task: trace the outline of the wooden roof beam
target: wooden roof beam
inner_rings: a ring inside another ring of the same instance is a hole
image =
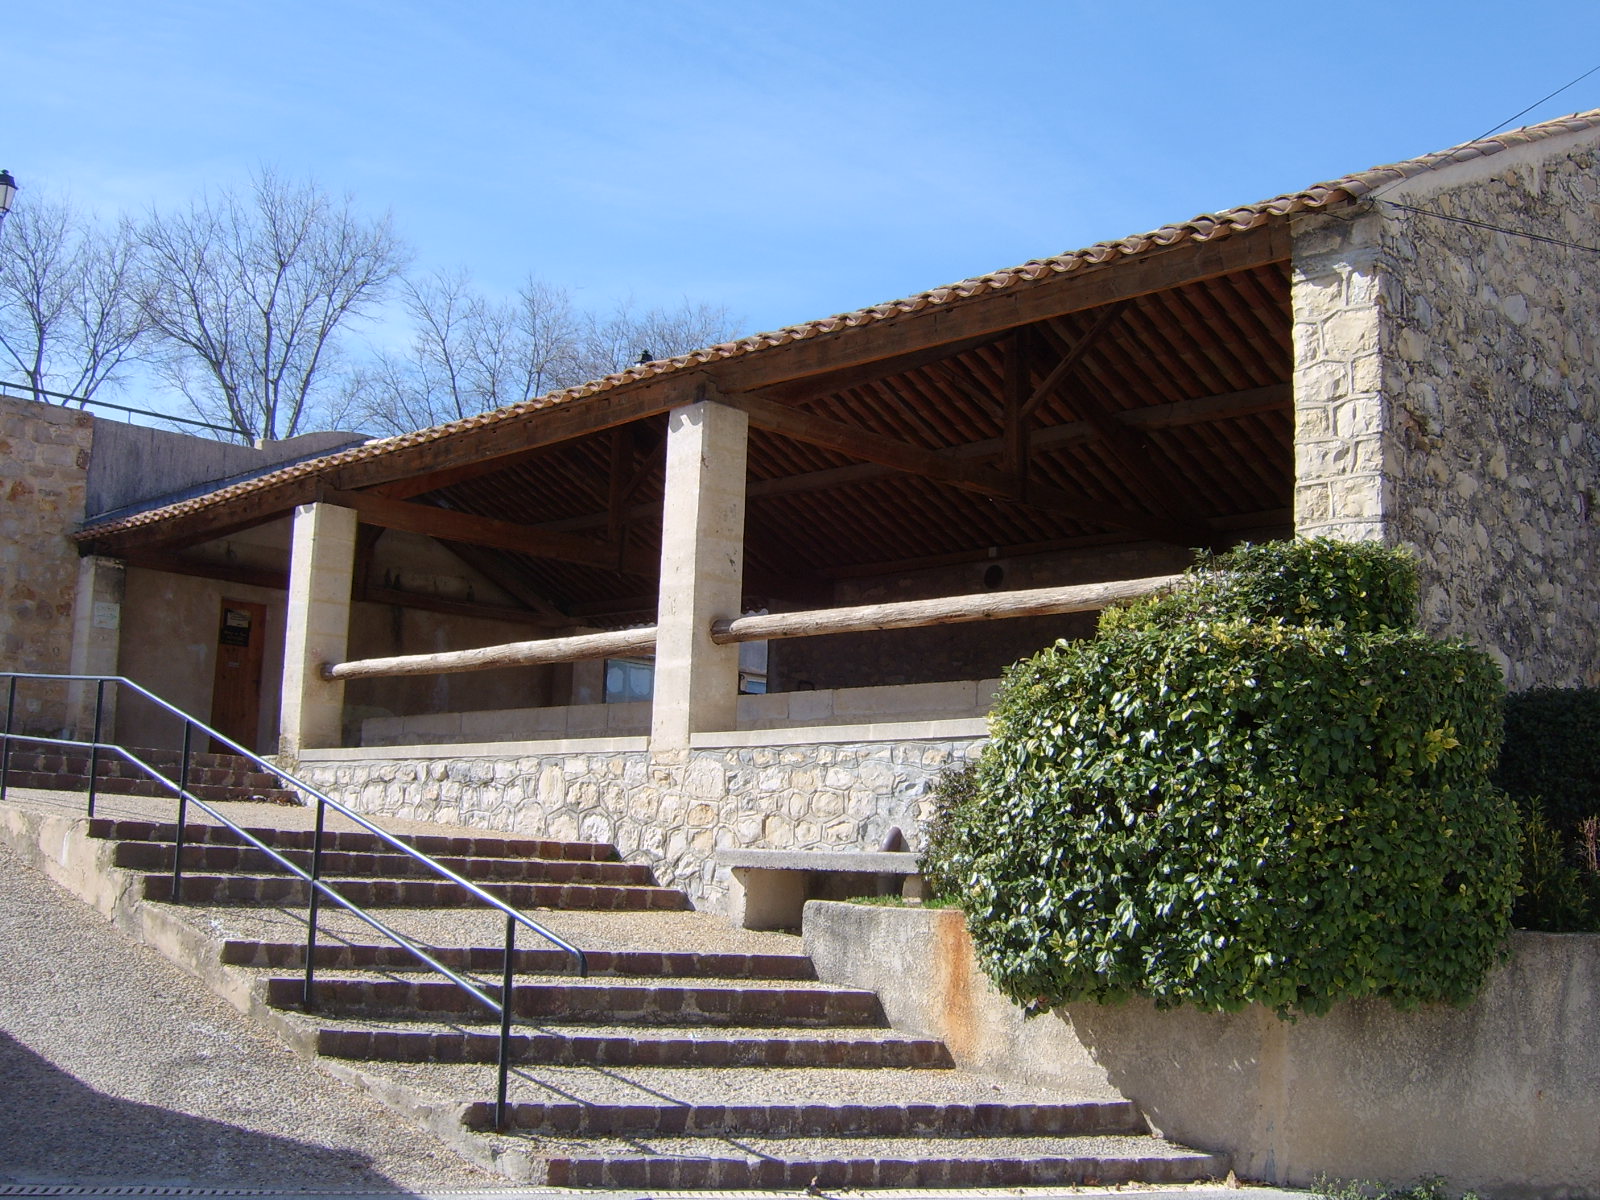
[[[1281,384],[1118,412],[1113,419],[1118,423],[1138,430],[1165,429],[1287,409],[1292,402],[1292,386]],[[866,482],[894,473],[890,468],[867,462],[750,484],[747,494],[752,500]],[[1098,429],[1086,419],[1030,431],[1029,442],[1032,452],[1047,452],[1096,438]],[[1002,457],[1006,450],[1006,438],[985,439],[938,452],[955,460],[980,462]]]
[[[1211,542],[1210,530],[1187,522],[1171,521],[1042,486],[1031,487],[1025,500],[1016,495],[1016,482],[1001,473],[964,463],[947,453],[922,448],[856,427],[748,395],[721,396],[719,401],[744,410],[755,427],[904,472],[974,492],[1064,514],[1087,523],[1133,530],[1157,540],[1187,545],[1203,545]]]
[[[600,540],[542,531],[529,526],[421,504],[392,500],[367,493],[326,489],[321,497],[325,502],[355,510],[363,523],[421,534],[439,539],[518,552],[536,558],[546,558],[615,570],[619,569],[619,549]],[[620,569],[647,575],[656,565],[625,562]]]

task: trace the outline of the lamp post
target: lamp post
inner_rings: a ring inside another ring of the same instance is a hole
[[[0,224],[3,224],[4,218],[10,211],[18,186],[14,178],[8,170],[0,170]]]

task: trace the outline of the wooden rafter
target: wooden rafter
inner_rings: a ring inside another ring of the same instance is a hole
[[[1065,351],[1043,380],[1021,404],[1021,419],[1025,422],[1037,409],[1041,403],[1055,393],[1077,368],[1086,354],[1122,316],[1128,306],[1127,301],[1108,306],[1102,311],[1088,330],[1069,348]]]
[[[617,569],[618,555],[616,548],[602,541],[539,530],[533,527],[416,503],[392,500],[366,493],[326,490],[321,497],[329,503],[353,509],[364,523],[426,535],[439,539],[518,552],[526,555],[613,569]],[[626,568],[637,573],[648,573],[649,569],[635,563]]]
[[[1015,495],[1015,481],[997,472],[960,461],[947,453],[922,448],[857,427],[750,396],[722,396],[722,401],[746,412],[754,426],[804,442],[983,495],[1022,502],[1034,507],[1059,512],[1085,522],[1133,530],[1158,540],[1188,545],[1209,543],[1209,531],[1184,521],[1166,520],[1044,486],[1032,488],[1025,502]]]

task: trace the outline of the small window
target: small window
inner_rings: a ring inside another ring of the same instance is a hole
[[[606,703],[622,703],[651,700],[653,690],[654,662],[649,659],[607,659],[605,665],[604,699]]]

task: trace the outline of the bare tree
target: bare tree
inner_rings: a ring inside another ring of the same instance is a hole
[[[39,401],[48,390],[86,399],[118,377],[119,369],[136,357],[144,341],[145,328],[137,301],[138,245],[125,222],[107,230],[81,214],[68,202],[34,194],[10,213],[0,241],[0,349],[8,366],[15,366]]]
[[[141,303],[148,324],[162,344],[161,370],[203,417],[226,420],[252,438],[283,439],[298,433],[339,390],[334,368],[342,328],[376,304],[407,258],[386,217],[369,222],[354,214],[349,197],[334,202],[314,183],[291,183],[263,168],[244,195],[228,190],[192,202],[186,210],[151,214],[138,229],[147,262]]]
[[[581,372],[585,378],[596,378],[619,371],[643,361],[668,358],[729,340],[736,335],[736,321],[725,307],[693,302],[687,299],[675,308],[652,308],[639,313],[631,299],[620,302],[607,317],[590,316],[584,321]]]
[[[565,292],[530,277],[514,297],[498,303],[474,291],[466,273],[442,271],[403,285],[403,302],[413,326],[412,344],[404,355],[380,354],[362,377],[363,420],[377,427],[402,432],[490,410],[581,381],[580,327]]]

